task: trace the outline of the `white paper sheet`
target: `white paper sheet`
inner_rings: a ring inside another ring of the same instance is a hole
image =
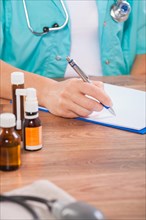
[[[133,129],[139,130],[145,128],[146,126],[146,105],[145,107],[146,101],[146,92],[141,91],[113,85],[108,84],[104,84],[104,88],[107,93],[111,98],[113,102],[113,108],[116,114],[116,116],[111,115],[111,114],[108,110],[104,108],[101,112],[94,112],[86,118],[83,118],[94,122],[104,123],[102,124],[104,124]]]

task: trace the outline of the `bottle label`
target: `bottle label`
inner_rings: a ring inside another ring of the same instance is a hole
[[[38,127],[36,127],[30,128],[26,127],[25,130],[25,137],[26,149],[31,150],[36,150],[42,148],[42,126]]]

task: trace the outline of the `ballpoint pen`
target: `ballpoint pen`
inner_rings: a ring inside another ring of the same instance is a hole
[[[66,58],[66,59],[70,65],[82,79],[83,81],[88,83],[92,83],[89,78],[88,75],[87,75],[82,71],[84,70],[80,70],[82,69],[76,64],[74,60],[69,57]],[[116,116],[115,112],[112,107],[107,106],[102,103],[100,103],[103,107],[107,109],[112,115]]]

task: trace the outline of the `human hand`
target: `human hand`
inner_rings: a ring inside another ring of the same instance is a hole
[[[104,90],[103,83],[98,81],[92,81],[92,84],[84,82],[80,79],[72,78],[74,79],[70,79],[59,82],[55,82],[51,88],[52,89],[45,90],[45,94],[43,94],[43,101],[42,99],[43,104],[52,114],[63,117],[70,118],[78,117],[80,116],[85,117],[92,113],[94,111],[101,111],[103,107],[101,104],[94,100],[88,97],[89,96],[90,96],[96,99],[103,104],[110,107],[112,106],[112,102],[108,95],[106,94]]]

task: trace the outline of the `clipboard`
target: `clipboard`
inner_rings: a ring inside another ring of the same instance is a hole
[[[94,112],[90,115],[87,117],[79,117],[75,119],[79,120],[83,121],[101,125],[118,129],[141,134],[146,134],[146,92],[134,89],[108,84],[104,84],[104,88],[107,93],[111,98],[113,102],[113,107],[116,114],[116,116],[111,115],[105,108],[100,112]],[[49,112],[46,108],[40,107],[39,110]]]

